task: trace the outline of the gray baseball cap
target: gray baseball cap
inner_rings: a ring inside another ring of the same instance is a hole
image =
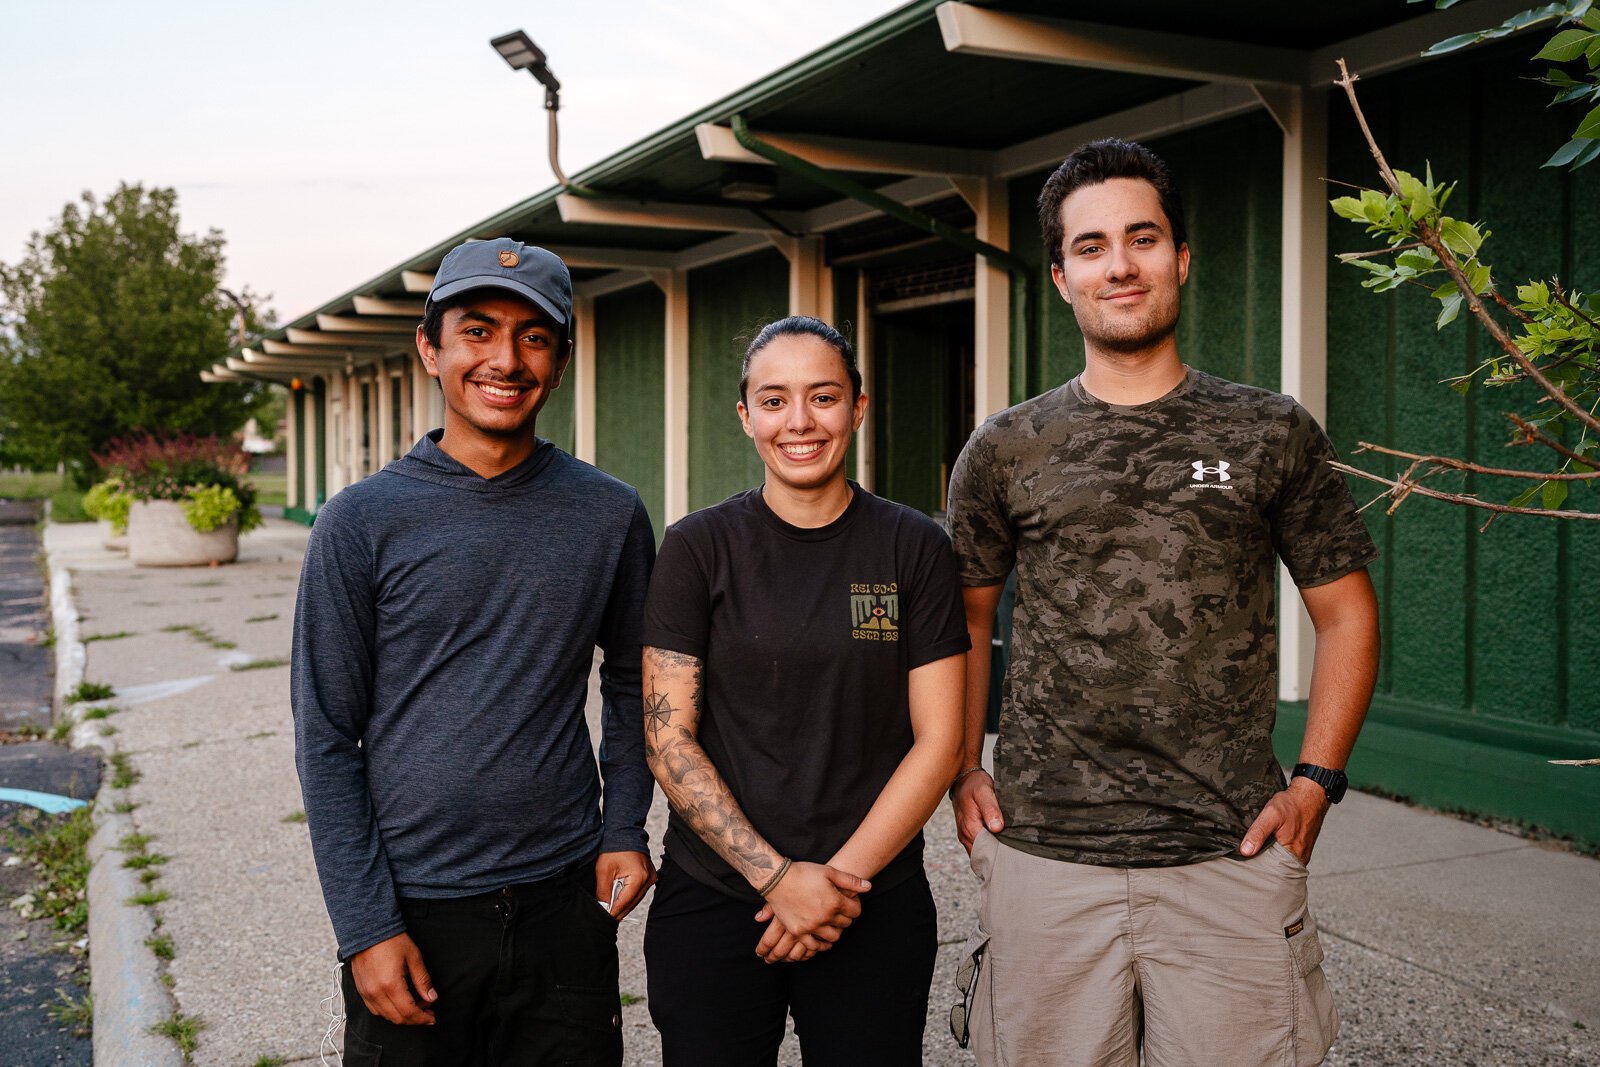
[[[530,300],[553,317],[558,324],[565,326],[571,317],[572,285],[569,270],[560,258],[548,250],[506,238],[467,242],[451,250],[440,264],[427,299],[429,305],[467,291],[482,288],[503,289]]]

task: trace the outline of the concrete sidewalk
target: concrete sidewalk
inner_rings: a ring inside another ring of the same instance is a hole
[[[204,1020],[193,1062],[248,1067],[264,1056],[315,1063],[326,1020],[317,1003],[331,991],[333,943],[312,866],[294,769],[286,666],[244,666],[287,657],[303,528],[273,520],[244,540],[240,563],[213,569],[139,570],[100,548],[93,526],[52,526],[45,539],[53,564],[70,568],[80,635],[132,634],[86,645],[85,678],[114,686],[119,713],[79,727],[76,739],[124,752],[140,780],[101,799],[138,805],[119,817],[152,838],[147,849],[170,857],[153,885],[171,896],[149,908],[125,904],[131,872],[93,882],[91,909],[101,934],[93,940],[98,1064],[146,1064],[135,1029],[175,1011]],[[1600,1064],[1600,987],[1592,961],[1600,933],[1600,862],[1455,819],[1355,793],[1332,814],[1314,860],[1311,890],[1343,1025],[1330,1065]],[[925,1044],[928,1064],[971,1064],[946,1033],[956,954],[974,922],[976,889],[945,808],[928,827],[928,866],[940,907],[941,947]],[[623,1010],[629,1064],[656,1063],[658,1047],[643,999]],[[628,922],[622,930],[623,993],[643,998],[642,922]],[[102,942],[142,945],[154,913],[172,946],[171,962]],[[139,998],[162,971],[171,975],[170,1002]],[[665,810],[659,798],[651,822],[658,845]],[[780,1062],[800,1062],[791,1039]],[[114,850],[98,860],[121,869]]]

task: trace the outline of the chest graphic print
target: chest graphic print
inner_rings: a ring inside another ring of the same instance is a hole
[[[897,583],[850,583],[850,610],[852,638],[859,640],[884,641],[897,641],[899,636],[900,608]]]

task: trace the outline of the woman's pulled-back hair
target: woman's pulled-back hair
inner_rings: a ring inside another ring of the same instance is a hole
[[[747,348],[742,361],[739,385],[739,398],[741,403],[746,402],[750,367],[755,356],[773,341],[785,336],[802,335],[814,337],[836,350],[844,363],[850,382],[852,403],[860,396],[862,389],[862,378],[851,343],[837,329],[817,318],[801,315],[792,315],[768,324],[761,328]]]

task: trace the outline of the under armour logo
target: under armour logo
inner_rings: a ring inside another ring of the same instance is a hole
[[[1220,460],[1213,466],[1207,466],[1201,459],[1192,462],[1193,471],[1192,480],[1204,483],[1208,474],[1215,475],[1218,482],[1225,483],[1231,480],[1228,472],[1230,465],[1228,461]]]

